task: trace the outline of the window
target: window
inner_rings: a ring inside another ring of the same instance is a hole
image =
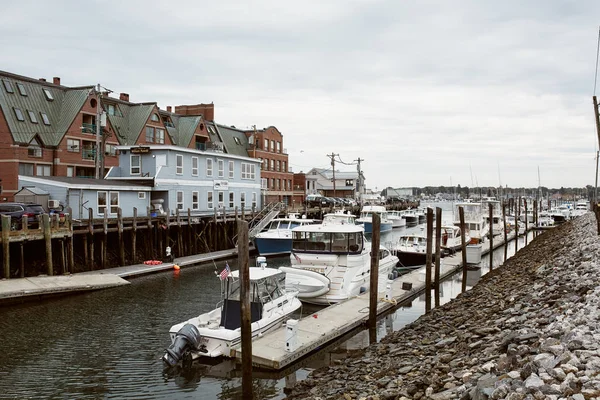
[[[166,130],[157,128],[156,131],[156,143],[164,144],[165,142],[165,131]]]
[[[279,160],[277,160],[277,171],[281,171],[281,161]]]
[[[70,152],[79,152],[80,150],[80,142],[79,140],[71,139],[67,139],[67,151]]]
[[[15,107],[13,109],[16,117],[18,121],[23,121],[25,120],[22,112],[20,108]]]
[[[140,175],[141,171],[141,156],[139,155],[130,155],[130,174],[133,175]]]
[[[240,195],[240,205],[241,209],[245,209],[246,198],[246,194],[245,192],[241,192]]]
[[[115,106],[113,104],[109,104],[108,107],[108,113],[109,115],[113,115],[114,117],[115,113]]]
[[[75,167],[71,166],[67,166],[67,177],[73,177],[75,174]]]
[[[27,96],[27,93],[25,87],[22,83],[18,83],[17,81],[17,87],[19,91],[22,96]]]
[[[146,142],[150,143],[154,143],[154,141],[155,129],[152,127],[146,126]]]
[[[288,172],[286,166],[286,161],[283,161],[282,164],[282,171],[284,172]]]
[[[269,146],[269,141],[268,139],[264,139],[264,150],[268,150]]]
[[[105,147],[105,155],[116,156],[116,152],[117,150],[115,145],[110,144],[106,144]]]
[[[275,162],[274,160],[270,160],[270,170],[274,171],[275,169]]]
[[[42,157],[42,149],[39,144],[37,140],[34,138],[30,143],[28,147],[28,156],[33,157]]]
[[[107,201],[107,197],[108,193],[105,191],[101,191],[97,192],[97,214],[100,215],[104,215],[106,209]]]
[[[176,206],[178,210],[183,210],[184,208],[184,196],[183,191],[177,191],[176,194]]]
[[[219,191],[218,194],[218,208],[222,209],[224,206],[224,193],[223,191]]]
[[[192,157],[192,170],[191,172],[192,176],[198,176],[198,157]]]
[[[28,115],[30,120],[32,123],[37,124],[38,122],[37,118],[34,112],[30,110],[27,110]]]
[[[277,187],[275,188],[279,190],[280,188],[281,190],[281,179],[277,179],[276,181]]]
[[[275,178],[271,178],[271,183],[270,187],[271,189],[275,189]]]
[[[234,192],[229,192],[229,208],[232,209],[235,207],[234,196]]]
[[[206,160],[206,173],[207,177],[212,177],[213,175],[213,160],[209,158],[209,159]]]
[[[159,121],[159,117],[158,114],[154,113],[153,115],[152,113],[151,120],[152,121],[158,122]]]
[[[183,175],[183,155],[176,155],[176,174],[179,175]]]
[[[138,199],[145,199],[146,197],[146,192],[138,192]]]
[[[255,208],[257,207],[257,194],[258,193],[254,192],[252,194],[252,207]]]
[[[212,209],[214,208],[213,197],[213,193],[212,191],[208,191],[207,194],[207,207],[208,209]]]
[[[49,165],[37,165],[36,168],[36,176],[51,176],[51,166]]]
[[[266,170],[264,171],[268,170],[269,161],[268,159],[264,159],[263,162],[263,170]]]
[[[229,161],[228,163],[228,167],[229,177],[230,179],[234,179],[234,161]]]
[[[119,192],[110,192],[110,213],[112,214],[116,214],[118,213],[119,205]]]
[[[246,163],[242,163],[242,174],[241,178],[243,179],[247,179],[254,180],[255,178],[255,166],[254,164]]]
[[[353,186],[353,180],[351,179],[346,179],[345,182],[345,186]]]
[[[199,192],[197,191],[193,191],[192,194],[192,210],[198,210],[199,208]]]
[[[273,140],[271,140],[271,147],[270,149],[273,153],[275,150],[275,141]]]
[[[34,175],[34,164],[28,163],[19,163],[19,175],[32,176]]]
[[[48,126],[50,125],[50,122],[48,117],[47,114],[40,112],[40,114],[42,118],[43,123]]]
[[[224,176],[224,161],[222,160],[218,160],[218,176],[219,178],[223,178]]]
[[[234,137],[234,140],[237,145],[241,145],[241,142],[239,138],[238,137]]]
[[[45,96],[48,101],[53,101],[54,99],[54,98],[50,90],[45,88],[43,90]]]
[[[281,153],[281,142],[277,142],[276,144],[277,152],[280,153]]]
[[[3,80],[3,82],[5,89],[7,93],[14,93],[14,90],[10,81],[6,80]]]

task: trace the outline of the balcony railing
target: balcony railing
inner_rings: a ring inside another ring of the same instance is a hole
[[[81,126],[82,132],[83,133],[90,133],[95,134],[96,132],[96,124],[82,123],[82,128]]]
[[[94,160],[96,152],[95,149],[84,149],[86,148],[82,149],[82,159],[87,160]]]

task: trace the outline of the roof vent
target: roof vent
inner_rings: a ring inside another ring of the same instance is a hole
[[[44,78],[39,78],[40,81],[46,82],[46,79]]]

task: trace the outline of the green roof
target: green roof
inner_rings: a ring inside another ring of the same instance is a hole
[[[222,125],[215,124],[220,137],[224,145],[226,153],[241,156],[248,157],[248,151],[247,153],[248,143],[248,139],[243,131],[233,128]]]
[[[167,130],[173,142],[173,144],[187,148],[192,139],[195,131],[202,118],[201,116],[181,116],[176,114],[160,112],[164,115],[169,115],[174,126],[167,126]]]
[[[115,103],[117,104],[121,115],[108,115],[108,119],[115,131],[119,143],[123,145],[131,145],[136,143],[149,117],[155,106],[155,104],[137,104],[121,102],[120,101]],[[110,103],[113,104],[115,99],[110,99],[110,101],[105,101],[106,104]]]

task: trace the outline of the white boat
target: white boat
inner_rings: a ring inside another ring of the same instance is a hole
[[[359,225],[342,224],[324,221],[323,224],[298,227],[293,230],[292,252],[290,256],[292,267],[280,267],[286,274],[286,285],[298,287],[299,292],[298,297],[303,301],[314,304],[325,305],[336,303],[348,299],[368,290],[370,285],[371,243],[364,238],[364,229]],[[398,262],[398,258],[392,255],[386,247],[380,245],[379,254],[379,282],[384,283]]]
[[[493,228],[493,235],[498,235],[503,234],[504,227],[502,211],[502,206],[501,202],[492,197],[487,197],[482,202],[482,211],[484,215],[484,218],[487,223],[489,227],[488,230]],[[491,204],[493,209],[492,212],[492,220],[490,223],[489,212],[489,204]]]
[[[223,298],[214,310],[208,312],[172,326],[169,331],[171,343],[162,359],[167,366],[174,366],[182,360],[194,360],[201,357],[231,357],[231,351],[233,347],[241,343],[241,315],[240,288],[239,271],[232,271],[225,279],[221,280]],[[285,273],[279,269],[267,268],[264,257],[257,257],[257,264],[262,266],[249,267],[250,275],[250,291],[251,325],[252,339],[279,326],[301,307],[297,289],[285,288]]]
[[[402,210],[401,213],[402,217],[406,222],[406,226],[409,227],[413,227],[418,225],[419,223],[419,218],[417,214],[415,209],[408,209],[406,210]]]
[[[372,218],[373,214],[379,214],[380,218],[380,232],[386,232],[392,230],[392,221],[388,219],[388,212],[384,206],[367,205],[362,208],[360,217],[356,221],[356,223],[363,226],[365,233],[372,233]]]
[[[396,246],[392,248],[392,252],[399,258],[399,267],[402,269],[411,269],[426,264],[426,259],[427,255],[426,251],[427,247],[427,237],[422,234],[412,234],[408,235],[402,235],[398,240]],[[433,247],[435,242],[432,239],[432,256],[436,255]]]
[[[454,203],[454,215],[453,224],[460,227],[459,207],[463,207],[464,213],[464,221],[466,230],[471,238],[471,244],[481,243],[489,232],[489,226],[484,217],[481,203],[470,202]]]
[[[572,211],[571,213],[571,217],[574,218],[584,215],[588,210],[588,205],[587,201],[580,201],[576,203],[575,207]]]
[[[448,249],[451,253],[458,250],[461,250],[462,244],[461,231],[458,226],[444,225],[441,228],[441,248]],[[471,242],[471,238],[468,232],[465,232],[465,243],[467,244]]]
[[[289,254],[291,250],[291,233],[292,229],[298,226],[320,222],[319,220],[307,219],[304,215],[301,219],[297,214],[288,214],[288,216],[283,218],[276,218],[272,220],[266,228],[255,236],[254,241],[255,246],[258,252],[262,256],[267,256],[281,254]]]
[[[403,217],[402,215],[402,211],[401,211],[392,210],[388,211],[388,219],[392,221],[392,228],[398,228],[405,227],[406,225],[406,221]]]
[[[571,211],[569,207],[565,204],[560,205],[560,206],[552,208],[549,212],[549,213],[553,220],[555,224],[559,224],[568,220],[571,218]]]

